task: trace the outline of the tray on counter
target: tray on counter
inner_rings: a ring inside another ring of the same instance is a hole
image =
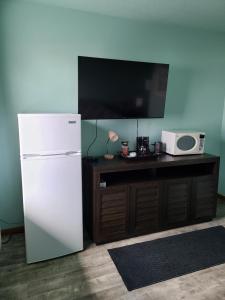
[[[127,156],[124,156],[120,151],[119,156],[120,158],[126,160],[126,161],[143,160],[154,160],[158,158],[158,157],[163,155],[164,154],[157,155],[153,153],[151,153],[143,155],[138,155],[134,157],[130,156],[131,157]],[[135,152],[133,151],[129,151],[129,153],[131,152]]]

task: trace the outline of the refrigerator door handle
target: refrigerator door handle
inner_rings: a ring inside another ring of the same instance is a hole
[[[81,155],[81,152],[77,151],[69,151],[71,152],[66,152],[65,155],[70,156],[77,156]]]
[[[22,157],[24,159],[33,158],[42,156],[39,154],[23,154]]]

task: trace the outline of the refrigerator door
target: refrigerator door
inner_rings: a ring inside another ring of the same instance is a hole
[[[26,251],[28,263],[36,262],[53,258],[75,252],[83,249],[83,234],[82,211],[81,160],[81,154],[74,154],[51,156],[30,157],[21,160],[22,173],[23,193],[24,216],[25,224]]]
[[[80,115],[76,114],[18,114],[19,131],[20,143],[20,154],[55,154],[68,152],[73,151],[81,152],[81,138],[80,119]]]

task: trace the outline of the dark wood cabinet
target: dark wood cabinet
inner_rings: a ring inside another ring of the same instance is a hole
[[[105,189],[101,189],[97,194],[96,204],[95,208],[96,230],[95,237],[96,235],[96,242],[100,242],[112,240],[125,238],[127,236],[128,226],[128,210],[129,212],[128,203],[128,190],[127,186],[122,186],[120,187],[113,187]]]
[[[191,202],[192,186],[192,182],[191,178],[184,178],[180,179],[178,178],[176,179],[168,180],[164,180],[164,195],[163,199],[164,203],[164,215],[163,222],[165,227],[170,227],[186,225],[190,218],[190,208]]]
[[[146,182],[135,184],[130,187],[130,214],[129,233],[137,235],[156,231],[159,229],[160,219],[160,205],[161,196],[160,198],[161,188],[161,183],[157,181],[152,182]]]
[[[164,155],[159,158],[145,161],[139,160],[128,161],[118,158],[111,161],[100,158],[96,161],[89,161],[83,158],[83,182],[84,220],[87,228],[92,238],[97,244],[108,242],[176,227],[211,220],[216,215],[217,191],[218,177],[219,157],[206,154],[201,155],[181,156],[175,157],[168,155]]]
[[[214,175],[207,175],[205,176],[201,176],[194,178],[193,179],[193,197],[192,206],[193,204],[192,211],[192,218],[195,220],[207,218],[212,218],[216,216],[216,211],[217,189],[217,181]]]

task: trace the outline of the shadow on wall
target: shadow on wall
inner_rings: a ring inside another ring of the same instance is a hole
[[[188,103],[189,92],[194,71],[192,69],[188,68],[183,68],[176,66],[170,65],[169,74],[167,93],[166,103],[165,108],[165,117],[169,117],[176,116],[182,118],[186,109],[186,103]]]
[[[0,224],[1,228],[14,227],[16,222],[18,227],[23,224],[23,215],[21,181],[19,153],[18,133],[17,126],[17,118],[16,113],[12,112],[8,102],[9,98],[9,92],[6,87],[7,87],[5,80],[0,80],[1,85],[0,88],[0,118],[1,118],[0,122],[1,130],[0,128],[1,140],[0,155],[1,159],[0,178],[0,218],[4,220],[9,223],[15,223],[11,225]],[[0,60],[0,66],[2,65]]]
[[[23,224],[22,197],[20,167],[19,157],[18,130],[16,130],[17,126],[17,119],[16,114],[12,112],[9,102],[10,96],[10,91],[7,87],[6,76],[3,76],[5,68],[3,60],[4,60],[3,56],[0,56],[0,129],[0,159],[1,157],[0,168],[0,218],[11,224],[0,223],[1,228],[20,226]]]
[[[8,76],[6,63],[7,59],[6,58],[7,54],[4,48],[6,38],[4,30],[4,26],[2,26],[1,20],[4,20],[4,3],[0,2],[0,41],[1,45],[0,62],[0,135],[0,159],[1,157],[0,166],[0,217],[9,223],[18,223],[16,224],[10,224],[0,223],[0,227],[4,228],[20,226],[23,225],[23,209],[22,202],[21,179],[20,169],[18,135],[16,114],[10,105],[10,98],[12,91],[12,87],[10,87],[8,80]]]
[[[221,149],[220,166],[220,174],[219,189],[221,192],[221,194],[225,195],[225,128],[222,128],[225,126],[222,126],[221,137]],[[223,124],[225,120],[224,118],[223,122]],[[224,123],[223,125],[225,125]]]

